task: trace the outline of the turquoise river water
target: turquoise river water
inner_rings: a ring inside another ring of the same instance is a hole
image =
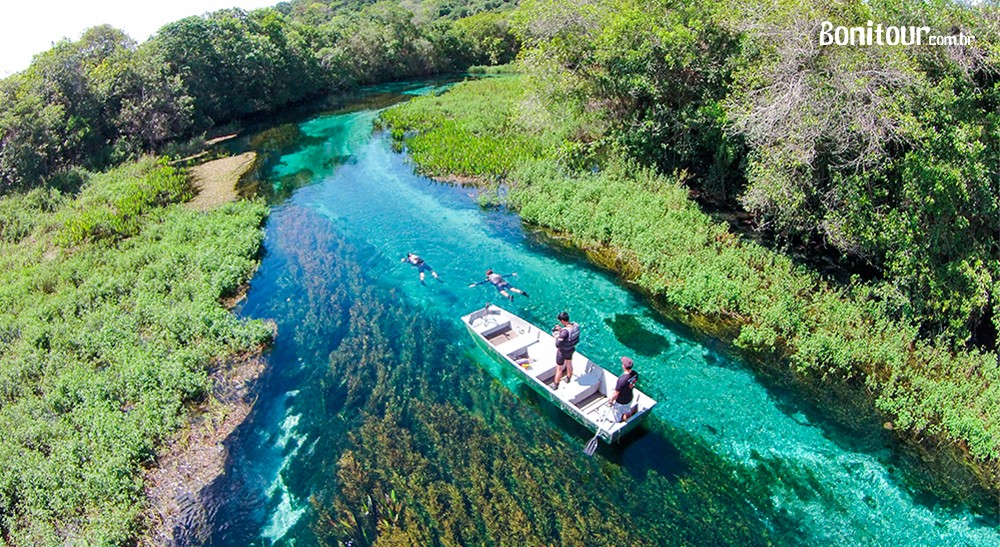
[[[269,157],[257,191],[272,200],[263,261],[239,314],[276,322],[278,335],[250,417],[230,440],[226,474],[212,486],[211,545],[369,544],[378,539],[404,539],[419,544],[599,544],[630,541],[643,544],[1000,545],[995,519],[937,499],[913,484],[915,469],[878,427],[864,434],[838,427],[796,394],[760,380],[748,366],[661,316],[621,281],[522,225],[513,212],[479,207],[468,189],[441,184],[415,174],[405,154],[394,152],[387,136],[372,130],[379,108],[428,89],[374,91],[354,105],[276,126],[243,143]],[[615,370],[620,355],[633,356],[643,389],[660,402],[645,424],[619,446],[601,446],[592,459],[581,452],[590,435],[489,360],[474,345],[457,318],[489,301],[499,303],[547,327],[563,309],[582,325],[581,352]],[[468,288],[488,268],[517,275],[509,279],[531,296],[506,303],[488,285]],[[399,261],[409,250],[421,254],[442,278],[421,283],[415,268]]]

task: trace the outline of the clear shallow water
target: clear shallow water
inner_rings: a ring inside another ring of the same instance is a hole
[[[226,476],[215,485],[212,545],[317,544],[353,539],[357,545],[372,538],[343,521],[369,514],[413,531],[421,527],[394,515],[389,490],[404,498],[440,536],[420,536],[420,540],[472,542],[513,540],[484,516],[495,503],[533,523],[528,536],[537,543],[570,543],[602,536],[605,519],[627,520],[615,510],[631,514],[633,540],[651,543],[905,544],[1000,545],[994,521],[941,503],[905,487],[900,459],[879,431],[862,438],[825,423],[795,396],[764,385],[741,363],[689,337],[684,329],[665,321],[618,281],[565,251],[546,246],[509,212],[481,210],[467,191],[414,175],[404,156],[393,152],[386,137],[370,132],[375,110],[362,110],[314,117],[297,125],[298,145],[291,145],[263,177],[289,197],[273,207],[265,244],[267,252],[240,314],[275,320],[280,330],[253,414],[231,441]],[[545,326],[564,308],[584,327],[580,349],[596,361],[612,365],[621,354],[634,356],[644,389],[661,402],[644,427],[619,447],[602,446],[594,460],[581,454],[589,435],[479,353],[456,319],[487,301],[498,302]],[[491,287],[468,288],[487,268],[519,274],[509,280],[532,296],[503,303]],[[346,454],[363,456],[364,480],[381,509],[370,509],[342,476]],[[423,256],[443,280],[419,282],[416,269],[398,260],[410,250]],[[452,413],[469,426],[467,446],[452,446]],[[426,491],[440,488],[460,504],[440,509],[441,496],[420,506]],[[417,458],[412,477],[431,477],[420,484],[392,472]],[[484,487],[467,477],[470,468],[502,483]],[[522,477],[502,476],[522,459],[529,466]],[[397,440],[409,443],[392,458],[388,455]]]

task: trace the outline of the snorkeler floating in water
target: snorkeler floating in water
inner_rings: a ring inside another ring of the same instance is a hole
[[[474,287],[486,283],[492,283],[502,296],[512,301],[514,296],[506,291],[509,291],[520,294],[525,297],[529,297],[528,293],[520,289],[514,287],[504,279],[504,276],[494,273],[492,269],[488,269],[486,272],[486,279],[477,283],[470,284],[469,287]],[[517,275],[516,272],[506,275],[511,276]]]
[[[420,281],[423,283],[425,279],[425,272],[429,272],[432,276],[439,281],[441,281],[436,272],[419,256],[413,253],[408,253],[406,257],[402,258],[399,262],[408,262],[418,269]]]

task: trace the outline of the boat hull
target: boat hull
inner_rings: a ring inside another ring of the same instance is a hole
[[[578,353],[573,357],[574,369],[584,373],[556,391],[548,387],[554,375],[555,359],[554,339],[550,334],[507,311],[495,306],[488,306],[462,317],[463,323],[478,347],[506,370],[511,371],[537,393],[609,444],[616,442],[640,425],[657,402],[635,389],[633,404],[633,415],[624,423],[613,423],[607,397],[613,389],[617,377]]]

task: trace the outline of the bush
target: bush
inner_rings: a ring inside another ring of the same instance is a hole
[[[240,321],[218,302],[248,280],[255,267],[267,208],[260,202],[237,202],[203,215],[175,203],[186,196],[185,177],[160,161],[151,159],[90,177],[77,199],[42,190],[0,200],[0,210],[16,210],[19,214],[5,219],[0,240],[0,348],[0,455],[5,467],[0,482],[0,525],[5,539],[17,544],[123,544],[136,538],[143,501],[141,466],[148,463],[157,444],[185,421],[185,405],[211,390],[207,370],[218,360],[256,348],[270,339],[271,331],[263,323]],[[55,243],[73,243],[72,249],[60,249]]]
[[[506,202],[516,208],[525,221],[569,234],[577,245],[595,251],[650,293],[675,308],[735,329],[734,345],[750,352],[783,360],[797,376],[827,383],[865,382],[877,407],[902,435],[919,440],[927,437],[962,447],[981,463],[989,465],[1000,457],[1000,438],[989,431],[1000,406],[996,352],[951,352],[919,339],[919,327],[906,311],[906,298],[888,282],[867,284],[857,280],[839,288],[782,255],[731,235],[726,226],[714,221],[691,200],[682,174],[666,176],[612,154],[600,168],[583,171],[568,168],[558,152],[564,148],[550,140],[573,133],[559,128],[546,135],[524,131],[512,136],[507,129],[517,124],[518,94],[502,80],[483,80],[456,86],[442,97],[420,98],[386,112],[381,119],[413,150],[414,161],[427,172],[500,177],[508,189]],[[510,137],[518,140],[513,149],[531,151],[502,166],[478,151],[483,144]],[[439,161],[438,147],[473,151],[463,157]],[[460,134],[454,128],[478,127]],[[424,153],[425,142],[435,153]]]

